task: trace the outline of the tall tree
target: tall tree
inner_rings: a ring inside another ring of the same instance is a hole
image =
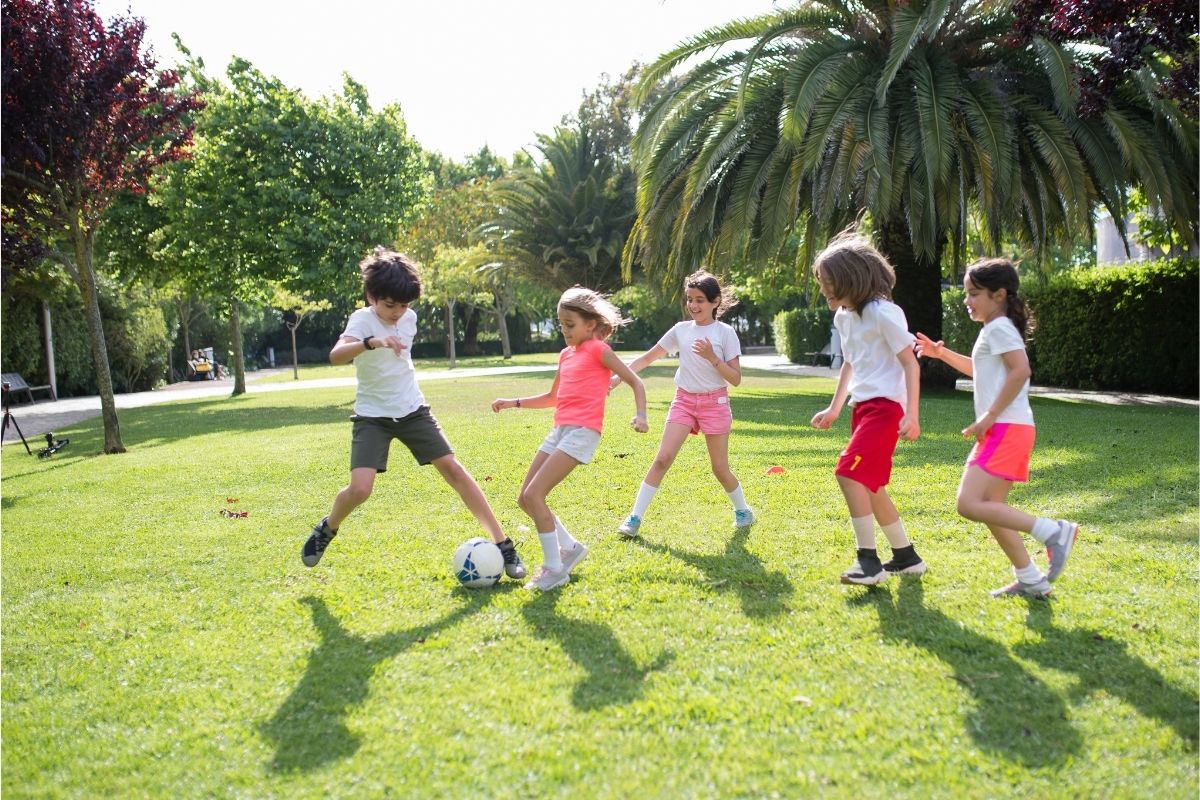
[[[514,170],[513,174],[499,181],[493,193],[493,217],[477,231],[496,255],[548,286],[560,290],[577,283],[599,290],[612,290],[619,286],[622,247],[634,217],[630,191],[632,175],[610,157],[599,154],[586,125],[571,129],[557,128],[552,136],[539,134],[539,147],[544,159],[541,163]]]
[[[151,51],[143,50],[144,21],[117,17],[106,26],[88,0],[2,0],[3,67],[2,186],[6,261],[24,256],[50,257],[62,265],[78,286],[83,298],[102,410],[106,453],[123,452],[93,261],[94,239],[112,199],[124,189],[143,190],[154,168],[184,157],[192,135],[190,116],[203,105],[194,93],[177,91],[178,77],[173,71],[158,71]],[[13,247],[19,241],[37,244],[33,249]]]
[[[1176,104],[1157,95],[1153,73],[1128,74],[1104,112],[1088,117],[1078,111],[1078,70],[1072,52],[1041,36],[1025,43],[1014,36],[1010,4],[993,0],[808,0],[786,10],[713,28],[679,45],[647,70],[640,91],[650,91],[687,60],[718,51],[683,75],[644,118],[633,145],[639,171],[638,214],[625,259],[642,258],[647,269],[673,282],[707,257],[743,253],[761,261],[774,254],[792,231],[802,231],[807,249],[868,210],[879,242],[897,269],[896,297],[912,327],[934,335],[941,330],[940,278],[943,249],[962,248],[970,212],[978,212],[989,247],[1013,230],[1039,254],[1052,242],[1091,232],[1091,211],[1100,203],[1121,218],[1128,185],[1140,185],[1182,228],[1194,227],[1196,218],[1196,125]]]

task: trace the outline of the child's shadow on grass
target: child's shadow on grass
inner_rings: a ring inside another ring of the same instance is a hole
[[[1013,648],[1022,656],[1052,669],[1076,673],[1080,679],[1068,694],[1073,702],[1100,690],[1118,696],[1145,716],[1152,717],[1173,728],[1178,736],[1193,749],[1197,748],[1200,699],[1192,692],[1173,685],[1140,658],[1127,652],[1127,644],[1094,630],[1082,628],[1064,629],[1053,627],[1053,610],[1048,603],[1031,604],[1026,626],[1042,634],[1041,642],[1022,642]]]
[[[709,578],[703,585],[722,591],[736,591],[745,614],[752,618],[764,618],[777,615],[787,610],[786,601],[794,592],[794,588],[783,572],[767,571],[761,560],[745,548],[751,527],[738,528],[728,542],[724,553],[719,555],[700,554],[646,541],[640,537],[633,540],[648,550],[667,554],[699,569]]]
[[[973,696],[975,708],[967,717],[967,732],[980,748],[1030,767],[1060,766],[1082,749],[1081,735],[1067,722],[1065,700],[1036,676],[1028,672],[1002,645],[974,632],[939,611],[924,605],[923,586],[919,579],[901,579],[895,600],[887,590],[872,589],[850,601],[856,604],[873,604],[878,614],[881,631],[887,638],[907,642],[934,654],[953,670],[953,678]],[[1046,604],[1043,599],[1028,602]]]
[[[541,593],[522,607],[522,612],[538,637],[556,641],[570,658],[587,672],[587,676],[575,686],[572,696],[573,706],[584,711],[598,710],[607,706],[627,703],[640,696],[647,675],[662,669],[674,659],[674,653],[666,649],[647,667],[639,667],[632,657],[621,645],[609,627],[598,623],[563,617],[556,612],[556,605],[563,592],[559,589]]]
[[[360,745],[360,737],[349,730],[345,722],[347,714],[368,697],[369,681],[378,664],[391,658],[440,631],[449,628],[485,607],[498,592],[512,585],[507,583],[485,591],[460,590],[466,596],[466,604],[431,623],[370,638],[349,634],[320,598],[309,596],[300,601],[310,607],[321,641],[309,656],[305,673],[296,687],[271,718],[260,724],[260,731],[277,749],[269,765],[272,771],[311,771],[355,753]]]

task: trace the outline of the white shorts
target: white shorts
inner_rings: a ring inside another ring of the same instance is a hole
[[[592,429],[576,425],[555,426],[539,447],[539,451],[551,454],[556,450],[560,450],[582,464],[587,464],[592,460],[599,444],[601,433]]]

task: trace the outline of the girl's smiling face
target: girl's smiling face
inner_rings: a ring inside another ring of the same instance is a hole
[[[565,343],[569,346],[576,347],[594,336],[597,323],[595,320],[587,319],[574,310],[559,308],[558,313],[560,327]]]
[[[395,325],[408,309],[410,304],[406,303],[400,303],[390,299],[375,299],[369,297],[374,312],[381,322],[389,326]]]
[[[964,288],[965,294],[964,303],[969,316],[972,320],[983,323],[989,322],[1004,312],[1007,299],[1007,291],[1003,289],[993,291],[974,285],[968,276],[964,281]]]
[[[688,288],[685,293],[685,301],[687,310],[694,322],[701,325],[709,324],[715,320],[715,313],[719,300],[714,301],[707,298],[703,291],[697,288]]]

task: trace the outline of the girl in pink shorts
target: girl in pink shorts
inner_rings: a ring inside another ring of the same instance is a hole
[[[971,319],[984,324],[969,357],[950,350],[918,332],[918,355],[941,360],[974,380],[975,421],[962,431],[964,437],[976,439],[958,489],[957,510],[964,518],[985,523],[1012,564],[1015,581],[992,592],[993,597],[1015,596],[1044,597],[1051,593],[1051,584],[1061,573],[1079,532],[1077,523],[1034,516],[1009,506],[1006,501],[1013,482],[1026,482],[1036,433],[1028,395],[1030,368],[1023,340],[1028,326],[1028,310],[1018,294],[1019,278],[1014,263],[1000,258],[980,261],[968,268],[964,282],[966,308]],[[1031,560],[1019,532],[1026,531],[1045,545],[1050,567],[1045,575]]]
[[[684,297],[689,319],[678,323],[662,336],[656,345],[629,365],[634,374],[669,353],[679,352],[679,366],[674,377],[677,389],[669,410],[659,450],[642,483],[630,514],[618,528],[618,532],[630,538],[637,536],[645,513],[682,446],[690,434],[704,433],[713,473],[733,505],[735,528],[747,528],[756,518],[745,500],[740,482],[729,466],[728,442],[733,420],[726,384],[738,385],[741,381],[740,346],[736,331],[717,318],[736,303],[729,292],[711,273],[702,270],[689,275],[684,282]],[[622,380],[615,375],[610,385],[615,388]]]

